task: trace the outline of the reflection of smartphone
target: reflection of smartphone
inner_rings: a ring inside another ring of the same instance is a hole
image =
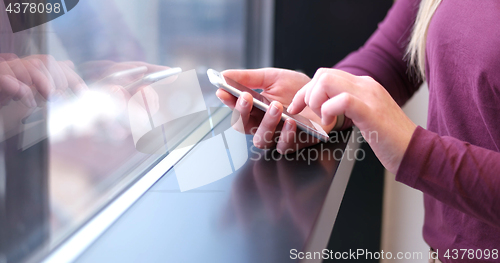
[[[269,107],[270,101],[266,98],[260,94],[253,90],[229,78],[225,77],[220,73],[212,69],[208,69],[207,73],[211,83],[219,88],[223,89],[231,94],[236,97],[240,97],[241,93],[246,92],[250,93],[253,97],[253,102],[254,106],[265,112],[266,112]],[[296,115],[292,115],[287,112],[285,107],[281,117],[284,122],[288,119],[293,119],[296,123],[298,128],[303,131],[310,135],[315,137],[324,142],[327,142],[329,138],[328,134],[324,131],[320,125],[298,114]]]
[[[140,88],[147,85],[151,85],[152,84],[168,77],[176,75],[181,73],[183,69],[176,67],[178,68],[172,68],[165,70],[156,72],[149,74],[138,80],[124,87],[130,94],[134,94]]]

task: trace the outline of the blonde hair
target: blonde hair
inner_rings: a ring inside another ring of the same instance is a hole
[[[409,66],[415,69],[418,76],[423,80],[425,80],[425,58],[427,34],[429,25],[432,18],[434,14],[442,0],[422,0],[420,4],[419,9],[414,26],[413,30],[407,50],[407,56],[409,60]]]

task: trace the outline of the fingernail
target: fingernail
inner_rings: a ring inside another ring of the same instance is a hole
[[[248,104],[248,102],[245,98],[241,97],[240,98],[240,105],[244,107],[246,107]]]
[[[291,121],[287,120],[285,123],[285,129],[288,130],[292,130],[292,125]]]
[[[277,106],[273,103],[272,102],[269,112],[272,116],[276,116],[278,114],[279,110]]]
[[[292,112],[293,110],[293,104],[290,104],[288,108],[287,109],[288,112]]]

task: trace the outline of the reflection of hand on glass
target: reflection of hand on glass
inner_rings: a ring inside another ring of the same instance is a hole
[[[238,99],[223,90],[219,89],[216,94],[226,105],[237,110],[241,115],[245,129],[245,133],[254,134],[254,143],[257,148],[271,148],[275,146],[279,152],[284,153],[290,150],[295,150],[318,143],[318,140],[304,133],[296,134],[296,125],[295,121],[291,120],[286,121],[283,129],[280,123],[283,106],[288,106],[291,102],[294,96],[304,85],[312,80],[304,74],[297,72],[288,70],[272,68],[264,68],[266,69],[248,70],[230,70],[223,73],[226,76],[252,89],[263,89],[262,95],[272,101],[271,106],[265,115],[259,110],[252,110],[253,102],[253,98],[249,93],[245,93]],[[322,123],[320,117],[313,112],[310,108],[305,108],[300,114],[318,123]],[[331,131],[335,123],[322,127],[326,131]],[[302,138],[298,141],[297,136],[308,136],[308,138]],[[277,132],[281,130],[281,134]]]
[[[57,61],[52,57],[48,55],[36,55],[20,58],[13,54],[0,54],[0,86],[2,87],[0,91],[0,102],[2,106],[8,104],[10,100],[21,101],[26,107],[36,107],[35,96],[35,91],[40,94],[42,99],[47,100],[50,95],[61,94],[69,87],[73,92],[78,93],[87,88],[83,81],[74,71],[74,66],[72,62],[68,61]]]
[[[169,67],[150,64],[136,61],[116,63],[111,61],[96,61],[85,63],[82,67],[89,80],[96,82],[92,86],[109,93],[114,98],[119,100],[120,108],[125,110],[125,106],[129,99],[138,91],[143,91],[145,95],[152,104],[151,107],[153,108],[159,105],[159,99],[157,93],[148,85],[151,83],[141,83],[136,87],[130,88],[133,84],[137,83],[140,79],[149,74],[169,69]]]
[[[89,82],[93,82],[97,84],[109,84],[125,86],[139,79],[148,74],[168,69],[170,68],[166,66],[155,65],[139,61],[121,62],[115,62],[107,60],[102,60],[96,61],[87,62],[79,66],[83,76]]]
[[[24,79],[24,77],[29,75],[24,67],[22,62],[18,59],[10,62],[10,63],[6,61],[3,57],[0,57],[0,101],[1,107],[9,103],[11,99],[16,101],[20,101],[27,107],[36,107],[36,103],[32,92],[30,87],[25,83],[30,83],[32,79]],[[14,72],[12,66],[18,72],[17,76]],[[19,76],[19,79],[16,77]]]
[[[170,69],[167,67],[154,65],[142,62],[115,62],[103,60],[88,62],[78,66],[79,71],[89,85],[89,89],[76,98],[66,101],[62,101],[52,110],[53,130],[63,137],[74,132],[67,131],[78,131],[79,136],[88,135],[97,136],[96,134],[106,139],[111,138],[120,141],[130,136],[129,107],[129,101],[134,94],[142,99],[146,98],[148,102],[148,108],[152,111],[158,111],[160,103],[159,95],[153,88],[154,81],[147,81],[149,75]],[[167,82],[175,80],[175,77],[166,78]],[[67,116],[82,116],[76,120]]]
[[[281,225],[285,222],[293,222],[294,227],[299,231],[304,240],[308,237],[318,215],[331,182],[331,177],[337,162],[321,158],[312,165],[307,165],[307,161],[299,159],[287,161],[285,158],[278,161],[273,160],[272,156],[280,156],[272,151],[262,152],[262,158],[243,168],[235,181],[232,189],[231,208],[239,224],[248,229],[256,225],[256,220],[262,220],[264,213],[267,223],[273,225]],[[306,178],[300,173],[300,169],[307,169],[309,174]]]

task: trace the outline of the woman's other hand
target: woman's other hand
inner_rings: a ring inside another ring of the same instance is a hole
[[[334,69],[319,69],[311,81],[296,94],[288,110],[291,114],[295,114],[307,107],[320,116],[324,126],[335,121],[335,116],[342,114],[350,118],[362,133],[365,139],[370,145],[381,162],[392,173],[396,173],[416,127],[414,123],[407,117],[399,106],[392,98],[385,88],[369,76],[358,77],[343,71]]]

